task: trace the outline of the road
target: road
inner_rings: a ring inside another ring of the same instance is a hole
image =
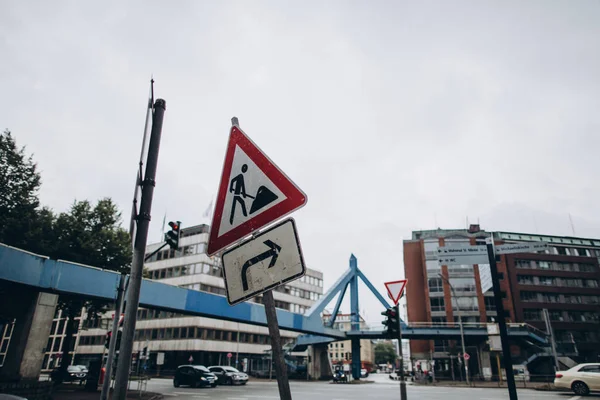
[[[214,399],[231,400],[272,400],[279,399],[277,384],[275,380],[271,381],[261,380],[249,382],[246,386],[219,386],[215,388],[200,388],[196,389],[184,387],[174,388],[171,380],[161,379],[151,379],[148,384],[148,390],[164,394],[164,399],[183,400]],[[376,380],[373,384],[351,385],[331,384],[327,382],[313,382],[291,381],[292,398],[297,399],[305,399],[316,400],[320,399],[335,400],[399,399],[399,387],[397,382],[381,379],[372,375],[368,380]],[[433,399],[454,400],[476,399],[483,400],[504,400],[509,398],[506,389],[492,388],[460,388],[415,386],[409,385],[407,389],[408,399],[423,400]],[[528,389],[521,389],[518,394],[520,400],[579,400],[579,397],[569,393],[561,393],[541,392]],[[594,400],[600,398],[593,396]],[[136,388],[134,383],[132,389]]]

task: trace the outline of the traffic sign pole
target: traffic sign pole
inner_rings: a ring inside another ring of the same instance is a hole
[[[400,307],[398,303],[395,306],[398,319],[398,338],[399,348],[400,370],[400,396],[401,400],[407,400],[406,381],[405,383],[404,366],[403,354],[402,343],[402,324],[400,316]]]
[[[507,329],[499,279],[498,274],[493,242],[493,236],[486,239],[490,271],[492,276],[494,297],[498,320],[505,369],[510,400],[518,400],[517,392],[515,383],[513,367],[510,350],[510,346],[508,338]],[[501,371],[499,370],[499,375],[501,375]]]
[[[287,369],[285,363],[280,334],[273,295],[271,289],[263,293],[263,305],[264,305],[271,343],[272,355],[272,361],[275,365],[276,376],[278,384],[279,394],[281,400],[292,400],[291,391],[287,374]],[[232,125],[239,128],[239,122],[237,117],[232,117]]]
[[[270,290],[263,294],[263,302],[265,309],[268,327],[271,340],[272,354],[274,360],[277,381],[281,400],[292,400],[291,393],[282,347],[280,334],[274,301],[272,291]]]

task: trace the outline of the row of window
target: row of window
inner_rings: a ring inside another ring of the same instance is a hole
[[[592,295],[573,295],[565,294],[547,293],[528,291],[520,291],[520,299],[525,302],[537,302],[554,303],[577,304],[600,304],[600,296]]]
[[[555,334],[556,341],[561,342],[596,342],[600,341],[600,333],[597,331],[571,331],[557,330],[553,333]]]
[[[352,353],[350,352],[341,352],[343,353],[335,352],[337,353],[330,352],[330,356],[331,360],[338,361],[341,359],[343,359],[347,361],[351,361],[352,359]],[[335,358],[334,356],[335,354]]]
[[[198,291],[202,291],[215,294],[226,296],[226,289],[224,288],[209,285],[198,283],[194,284],[182,285],[179,287],[186,288]]]
[[[527,260],[516,260],[516,267],[520,269],[531,269],[550,270],[563,271],[586,272],[595,272],[597,269],[594,264],[586,263],[577,263],[559,262],[549,261]]]
[[[298,280],[301,282],[306,283],[314,286],[323,287],[323,280],[319,278],[307,275],[305,275]]]
[[[550,320],[564,322],[596,322],[600,321],[600,315],[596,312],[552,310],[549,313]],[[542,311],[538,309],[524,309],[524,319],[531,321],[543,321],[543,316]]]
[[[208,340],[229,341],[238,342],[238,331],[231,331],[215,329],[208,329],[197,327],[177,327],[175,328],[142,329],[136,330],[134,340],[138,341],[153,340],[197,339]],[[262,334],[254,334],[243,332],[239,332],[239,343],[260,344],[266,345],[270,344],[270,336]],[[106,337],[102,335],[98,336],[81,336],[79,344],[83,346],[86,345],[103,345]],[[293,338],[282,338],[283,343],[293,342]]]
[[[517,275],[517,279],[519,284],[524,285],[538,285],[549,286],[570,287],[593,288],[599,288],[598,280],[594,279],[566,278],[557,277],[539,276]]]
[[[197,254],[205,254],[206,250],[206,243],[199,243],[181,247],[177,250],[172,249],[168,249],[160,251],[148,258],[145,262],[152,262],[169,259],[186,256]],[[147,257],[151,254],[149,253],[145,255]]]
[[[213,265],[203,262],[180,266],[158,269],[149,271],[149,277],[154,280],[161,279],[172,278],[176,277],[200,274],[204,274],[213,276],[222,277],[222,268],[217,265]]]

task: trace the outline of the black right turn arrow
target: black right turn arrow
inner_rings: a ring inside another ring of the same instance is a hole
[[[247,273],[248,268],[255,264],[260,262],[272,256],[272,258],[268,266],[269,269],[274,266],[277,260],[281,247],[272,241],[267,239],[263,244],[267,245],[270,249],[254,257],[249,260],[243,265],[241,273],[243,288],[244,292],[248,290]]]

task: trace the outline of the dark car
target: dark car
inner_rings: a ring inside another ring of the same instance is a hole
[[[178,387],[181,385],[185,385],[193,387],[204,387],[209,386],[214,388],[217,384],[217,377],[205,367],[201,365],[182,365],[177,368],[173,381],[174,387]]]
[[[238,384],[245,385],[248,381],[248,374],[241,372],[235,368],[228,366],[212,366],[208,368],[208,369],[217,376],[218,382],[220,384],[226,384],[231,385]]]
[[[61,380],[60,372],[59,368],[54,369],[51,373],[51,380],[55,382],[59,381],[66,382],[77,382],[77,381],[81,383],[87,379],[87,372],[83,370],[78,366],[68,366]]]

